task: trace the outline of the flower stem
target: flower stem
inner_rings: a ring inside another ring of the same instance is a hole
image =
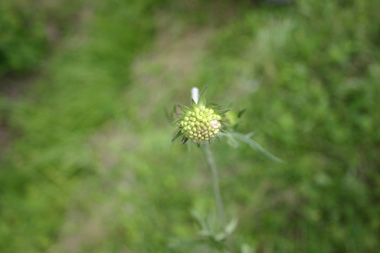
[[[214,195],[216,203],[219,220],[221,225],[223,229],[225,228],[226,224],[225,214],[222,200],[220,191],[219,180],[218,172],[214,159],[213,154],[209,146],[209,144],[206,144],[205,147],[207,161],[211,169],[213,181],[213,185]]]

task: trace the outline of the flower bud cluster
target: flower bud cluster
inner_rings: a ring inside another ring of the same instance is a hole
[[[187,138],[196,143],[204,143],[209,141],[217,135],[221,128],[221,116],[215,113],[213,109],[209,109],[202,105],[196,106],[190,110],[185,113],[183,117],[179,122],[182,134]]]

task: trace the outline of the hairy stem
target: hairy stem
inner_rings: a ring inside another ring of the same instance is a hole
[[[213,182],[214,197],[215,197],[218,215],[220,223],[223,228],[226,226],[226,222],[224,209],[220,191],[219,180],[218,172],[214,159],[213,154],[209,146],[209,144],[206,144],[205,147],[207,161],[211,169]]]

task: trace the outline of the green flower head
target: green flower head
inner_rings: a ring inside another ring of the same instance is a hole
[[[178,105],[181,111],[178,115],[179,119],[172,123],[177,125],[178,132],[174,137],[172,141],[176,140],[178,137],[183,136],[181,141],[184,145],[188,140],[190,140],[200,146],[200,144],[209,143],[213,141],[215,137],[218,137],[219,132],[224,132],[221,125],[227,125],[223,120],[224,114],[229,110],[221,110],[219,106],[215,105],[211,106],[206,106],[205,93],[206,87],[201,92],[198,99],[198,88],[193,88],[193,93],[191,101],[191,106],[189,107],[182,105]]]

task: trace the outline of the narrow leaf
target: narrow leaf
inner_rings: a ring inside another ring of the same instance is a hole
[[[205,86],[202,91],[201,91],[199,96],[201,97],[205,95],[205,92],[208,87],[209,86]]]
[[[243,115],[246,110],[247,109],[243,109],[239,111],[237,117],[239,118]]]
[[[227,136],[228,140],[228,144],[233,147],[236,148],[240,147],[239,146],[239,142],[235,139],[234,135],[230,134],[225,135]]]
[[[171,123],[169,124],[172,125],[173,125],[179,122],[181,119],[179,119],[175,121]]]
[[[197,104],[192,98],[191,101],[191,106],[194,108]]]
[[[217,110],[218,114],[223,115],[227,113],[227,112],[231,110],[229,109],[225,110],[223,110],[221,111]]]
[[[220,121],[222,124],[228,127],[230,127],[230,125],[229,125],[224,121]]]
[[[230,133],[233,134],[235,138],[247,144],[253,149],[259,152],[260,152],[269,158],[275,161],[280,163],[284,163],[284,161],[277,157],[272,154],[266,150],[253,140],[250,137],[252,136],[248,135],[244,135],[239,133],[233,132],[235,133]]]
[[[206,103],[205,92],[207,88],[207,86],[200,92],[198,104],[206,106]]]
[[[182,144],[186,144],[189,139],[187,137],[183,137],[182,141],[181,139]]]
[[[174,142],[178,137],[182,135],[182,133],[180,129],[174,137],[173,136],[172,142]]]
[[[221,110],[221,106],[208,106],[209,109],[213,109],[215,111],[220,111]]]
[[[190,108],[184,105],[180,104],[176,105],[185,113],[189,111],[190,109]]]
[[[197,213],[195,211],[191,211],[191,215],[197,222],[201,229],[202,230],[207,230],[207,227],[205,222],[203,218]]]
[[[225,230],[226,234],[230,234],[229,235],[233,233],[235,230],[237,226],[238,222],[239,221],[235,218],[233,218],[227,225],[225,228]]]

